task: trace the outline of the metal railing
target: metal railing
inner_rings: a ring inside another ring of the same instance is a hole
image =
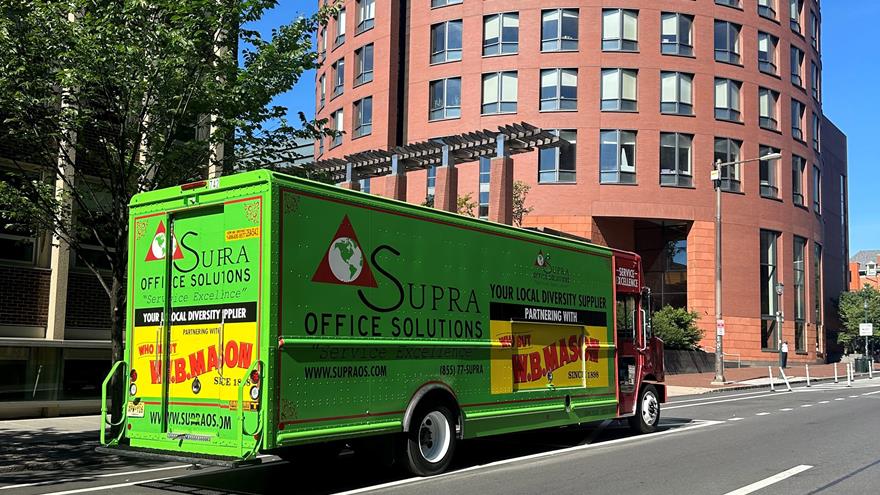
[[[740,354],[721,352],[725,358],[729,356],[734,357],[735,355],[735,361],[737,364],[737,368],[741,368],[741,356]],[[704,347],[703,350],[708,353],[713,354],[715,353],[715,347]],[[724,360],[727,361],[727,359]],[[732,362],[734,361],[730,360]]]

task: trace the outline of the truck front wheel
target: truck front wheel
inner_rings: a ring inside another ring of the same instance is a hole
[[[629,418],[630,427],[637,433],[643,434],[655,432],[659,423],[660,417],[660,404],[656,388],[652,385],[645,385],[641,390],[638,400],[636,414]]]
[[[454,422],[452,413],[445,407],[437,405],[419,409],[412,419],[412,423],[404,441],[403,456],[404,464],[409,471],[418,476],[429,476],[441,473],[447,469],[451,461],[455,448],[456,443]]]

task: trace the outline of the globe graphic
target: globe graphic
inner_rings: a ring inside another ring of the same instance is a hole
[[[166,237],[165,233],[160,232],[155,235],[151,248],[153,256],[158,259],[164,258],[166,250]]]
[[[333,241],[329,254],[329,265],[333,274],[339,281],[347,283],[351,282],[357,279],[361,272],[363,267],[363,260],[361,250],[353,240],[347,237],[340,237]]]

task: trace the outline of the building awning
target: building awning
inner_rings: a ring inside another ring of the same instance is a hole
[[[381,176],[390,174],[396,170],[400,173],[442,165],[446,159],[458,163],[474,161],[484,157],[510,156],[539,149],[562,146],[565,142],[552,132],[521,122],[498,127],[497,131],[481,130],[443,137],[396,147],[388,150],[373,150],[356,153],[340,158],[333,158],[300,165],[304,169],[327,176],[331,181],[336,182]]]

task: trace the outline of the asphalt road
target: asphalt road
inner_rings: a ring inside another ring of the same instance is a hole
[[[877,493],[880,489],[880,434],[876,425],[880,414],[880,380],[856,382],[853,387],[829,384],[797,389],[792,393],[763,390],[676,398],[662,409],[662,430],[652,435],[634,436],[621,424],[606,422],[585,427],[548,430],[461,443],[452,471],[434,478],[413,478],[349,452],[319,468],[297,473],[297,466],[274,458],[266,458],[262,465],[232,470],[213,468],[194,470],[181,464],[137,461],[92,453],[95,440],[80,438],[58,443],[57,462],[45,464],[45,468],[0,474],[0,494],[56,494],[125,492],[131,494],[187,493],[208,494],[241,493],[298,493],[482,494],[584,493],[717,494],[722,495],[769,494],[834,494]]]

